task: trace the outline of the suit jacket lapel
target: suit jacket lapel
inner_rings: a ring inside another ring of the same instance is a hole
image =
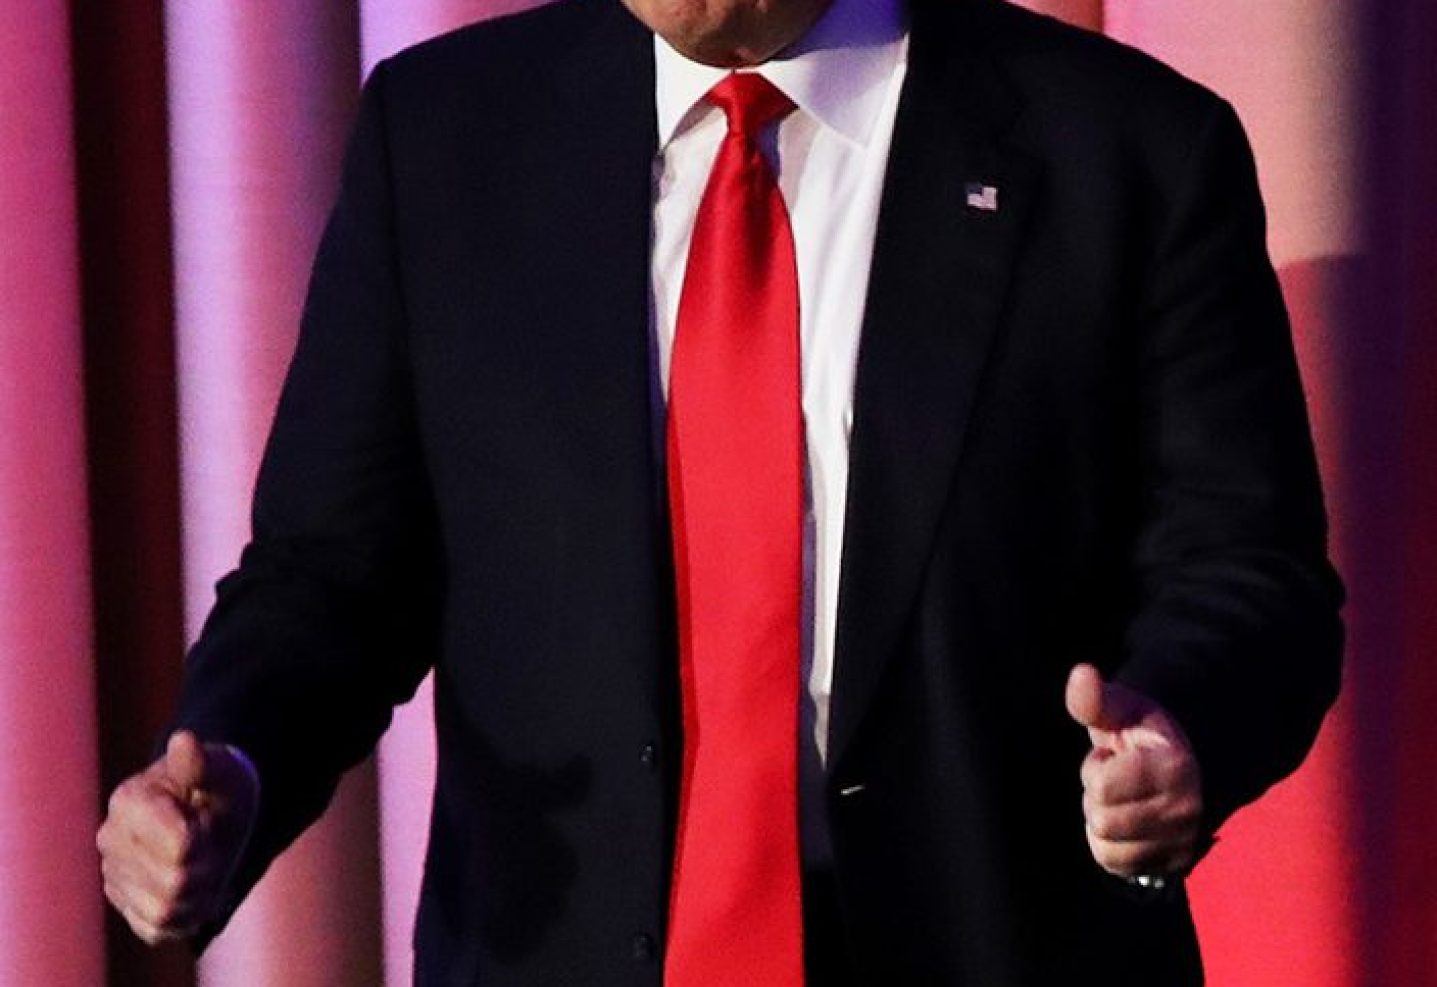
[[[914,603],[941,512],[949,494],[988,353],[999,327],[1009,280],[1036,177],[1036,162],[999,144],[999,136],[1017,110],[1016,100],[981,47],[987,24],[979,22],[980,3],[914,5],[908,73],[900,103],[879,220],[857,371],[829,744],[829,766],[837,765],[851,744]]]

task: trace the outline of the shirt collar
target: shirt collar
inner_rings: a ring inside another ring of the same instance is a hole
[[[835,0],[801,40],[755,69],[789,97],[800,109],[853,143],[866,145],[884,101],[887,83],[906,55],[906,26],[900,0]],[[666,41],[656,36],[656,107],[661,149],[698,116],[693,111],[707,92],[731,70],[696,63],[675,51]]]

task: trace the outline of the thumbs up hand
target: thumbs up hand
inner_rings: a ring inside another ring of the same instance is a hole
[[[1096,668],[1082,663],[1071,670],[1066,689],[1066,706],[1073,719],[1088,729],[1092,749],[1082,764],[1083,804],[1089,848],[1100,867],[1117,876],[1162,875],[1185,871],[1197,860],[1201,831],[1202,798],[1199,767],[1187,738],[1175,720],[1152,699],[1122,684],[1105,682]]]
[[[106,895],[140,938],[151,945],[188,936],[221,911],[227,883],[254,825],[260,786],[252,768],[230,748],[216,744],[201,744],[191,732],[181,730],[170,737],[164,756],[117,787],[109,802],[107,817],[97,835]]]

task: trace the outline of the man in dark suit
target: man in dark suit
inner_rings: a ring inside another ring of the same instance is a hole
[[[691,615],[677,608],[663,421],[674,325],[664,261],[703,220],[663,211],[689,173],[666,170],[704,111],[666,112],[666,66],[764,64],[809,137],[757,136],[791,212],[801,307],[855,313],[853,362],[835,364],[837,432],[818,436],[808,374],[835,346],[826,323],[803,340],[807,481],[802,797],[803,930],[809,983],[1197,984],[1202,974],[1181,881],[1226,816],[1299,764],[1338,688],[1340,587],[1326,559],[1323,508],[1285,314],[1265,249],[1263,214],[1247,142],[1228,104],[1131,50],[991,0],[913,0],[900,24],[899,61],[864,60],[894,39],[842,0],[691,2],[573,0],[423,44],[381,66],[370,80],[256,493],[254,535],[188,661],[183,703],[165,756],[119,789],[100,839],[110,897],[145,939],[210,935],[277,854],[322,811],[340,774],[371,750],[398,704],[433,667],[439,760],[428,862],[416,937],[419,983],[659,983],[672,948],[671,891],[694,745],[679,655]],[[782,63],[820,47],[894,89],[866,118],[826,100],[843,80],[784,90]],[[881,149],[885,171],[819,210],[793,182],[843,141]],[[857,306],[812,294],[807,264],[854,264],[868,275]],[[836,231],[840,261],[813,260],[813,231],[860,208],[874,188],[872,228]],[[822,455],[838,449],[837,495]],[[734,970],[709,982],[767,982]]]

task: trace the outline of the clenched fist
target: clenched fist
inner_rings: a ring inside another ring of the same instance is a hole
[[[1184,872],[1196,862],[1201,840],[1202,797],[1199,767],[1185,734],[1172,717],[1148,696],[1120,684],[1105,682],[1095,667],[1081,663],[1070,672],[1065,701],[1070,715],[1089,732],[1092,748],[1082,765],[1083,804],[1088,842],[1096,863],[1112,874],[1127,878],[1143,875],[1158,876]]]
[[[110,797],[107,816],[97,835],[106,895],[141,939],[150,944],[186,937],[217,915],[222,905],[225,888],[254,823],[259,796],[258,783],[251,768],[233,750],[218,744],[201,744],[191,732],[179,731],[170,738],[164,755],[142,772],[124,781]]]

